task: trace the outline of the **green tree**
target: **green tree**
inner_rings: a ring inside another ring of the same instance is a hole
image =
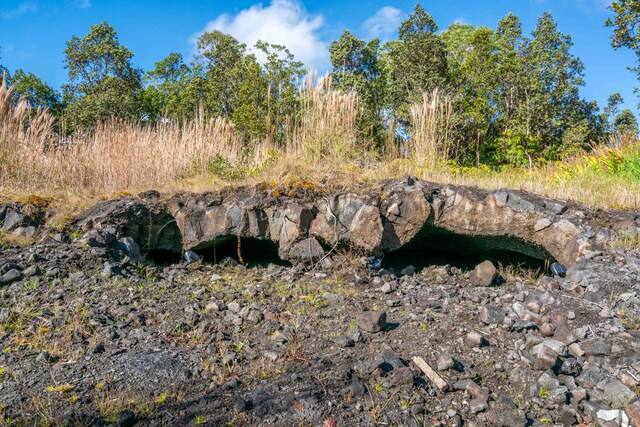
[[[345,30],[339,39],[331,42],[329,46],[330,59],[333,67],[331,74],[333,87],[344,92],[355,91],[359,96],[363,110],[360,120],[360,126],[363,135],[366,135],[378,144],[383,143],[384,131],[384,115],[386,82],[379,56],[380,52],[380,43],[378,39],[367,42],[356,37],[350,32]]]
[[[167,57],[155,64],[154,69],[145,74],[144,81],[147,85],[143,93],[143,97],[145,108],[150,119],[155,120],[167,118],[180,120],[193,118],[197,111],[199,104],[204,98],[202,90],[196,90],[197,86],[202,86],[204,79],[183,62],[182,55],[178,53],[170,53]]]
[[[203,33],[197,40],[198,57],[195,63],[200,66],[206,78],[206,89],[207,94],[204,106],[208,114],[230,117],[235,110],[238,90],[243,78],[242,71],[242,62],[246,60],[246,45],[238,41],[230,35],[217,31]]]
[[[493,30],[486,27],[476,27],[454,23],[442,33],[441,38],[446,48],[450,74],[450,81],[455,93],[452,121],[453,137],[457,143],[453,146],[457,151],[457,159],[465,163],[472,161],[476,163],[480,162],[485,143],[492,138],[493,122],[496,115],[497,97],[496,86],[497,82],[495,74],[497,57],[496,52],[496,35]]]
[[[608,8],[614,13],[613,19],[607,18],[605,25],[613,28],[613,33],[611,37],[611,44],[616,49],[627,48],[633,51],[636,55],[639,66],[634,67],[630,69],[638,74],[638,78],[640,78],[640,33],[639,29],[640,23],[640,1],[636,0],[618,0],[611,3]]]
[[[268,136],[278,143],[282,143],[286,136],[286,123],[294,117],[298,100],[297,82],[305,75],[304,64],[296,60],[294,56],[285,46],[258,41],[254,47],[265,55],[266,61],[263,66],[262,74],[267,88],[266,97],[266,119]]]
[[[525,79],[524,102],[520,103],[519,121],[525,125],[518,133],[523,142],[524,151],[531,166],[534,157],[556,158],[562,154],[563,133],[579,120],[580,106],[579,87],[584,85],[583,76],[584,64],[570,52],[573,43],[570,35],[564,34],[557,29],[557,25],[550,13],[546,11],[539,19],[532,35],[533,37],[526,47],[525,66]],[[536,147],[531,154],[530,147]]]
[[[13,93],[15,102],[21,99],[27,100],[31,108],[37,109],[38,108],[47,109],[55,115],[61,114],[62,109],[62,105],[59,94],[52,88],[35,75],[24,71],[18,68],[14,73],[11,79],[13,86]]]
[[[438,27],[432,17],[417,3],[414,11],[400,26],[398,31],[399,39],[386,44],[385,48],[386,52],[384,58],[389,75],[389,86],[390,104],[394,116],[400,124],[408,127],[409,109],[411,103],[420,100],[423,92],[430,92],[437,88],[444,89],[448,82],[448,68],[445,47],[437,33]]]
[[[638,122],[635,116],[631,110],[625,109],[616,115],[614,122],[614,127],[617,133],[621,135],[631,135],[637,138],[638,132]]]
[[[140,119],[143,112],[140,94],[142,87],[141,70],[133,67],[131,63],[133,53],[120,44],[115,29],[107,23],[103,23],[91,26],[88,34],[81,38],[74,36],[67,43],[65,51],[65,60],[69,82],[64,88],[65,100],[69,103],[67,117],[72,128],[91,126],[97,121],[113,117],[131,119]]]

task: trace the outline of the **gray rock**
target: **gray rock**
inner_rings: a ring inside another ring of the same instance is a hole
[[[142,262],[142,258],[139,246],[132,237],[125,237],[121,239],[115,244],[116,248],[124,252],[130,257],[132,261],[137,262]]]
[[[472,285],[477,286],[482,286],[487,287],[493,284],[494,281],[497,274],[497,270],[491,261],[485,261],[480,264],[478,264],[470,274],[469,279]]]
[[[4,231],[11,231],[16,229],[20,227],[26,227],[30,226],[34,224],[33,220],[28,216],[22,214],[15,210],[9,210],[6,215],[1,229]]]
[[[455,362],[451,355],[448,353],[444,353],[442,354],[441,354],[436,363],[436,364],[438,371],[445,371],[454,367],[455,366]]]
[[[505,317],[505,311],[500,307],[493,305],[484,305],[480,311],[480,321],[486,324],[503,324]]]
[[[567,346],[563,343],[559,341],[552,339],[544,339],[541,343],[536,345],[531,349],[531,353],[536,356],[542,351],[543,347],[546,347],[550,349],[558,356],[567,356]]]
[[[361,313],[356,316],[356,322],[359,328],[365,332],[376,333],[382,331],[386,328],[387,324],[386,319],[386,311],[381,311],[379,312],[365,312]]]
[[[603,390],[606,401],[610,404],[612,408],[622,409],[628,405],[632,400],[636,398],[636,394],[617,379],[613,379],[608,381]]]
[[[23,276],[22,272],[17,269],[13,269],[8,271],[0,277],[0,286],[6,286],[11,284],[17,281],[22,280]]]
[[[350,393],[355,397],[360,397],[364,396],[366,392],[366,388],[365,387],[360,381],[356,380],[356,381],[352,382],[349,388]]]
[[[415,274],[416,270],[414,266],[410,265],[401,270],[400,275],[403,276],[412,276]]]
[[[584,350],[586,355],[591,356],[604,356],[608,355],[611,351],[611,345],[602,340],[598,339],[593,340],[582,343],[582,347]]]

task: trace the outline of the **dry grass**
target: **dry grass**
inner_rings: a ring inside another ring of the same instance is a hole
[[[89,131],[65,139],[56,133],[54,118],[45,110],[31,111],[25,101],[11,105],[12,88],[0,84],[0,199],[19,199],[33,193],[49,196],[54,209],[64,206],[84,207],[97,199],[152,189],[168,192],[178,190],[209,190],[228,184],[248,184],[260,182],[332,182],[348,188],[358,183],[410,175],[435,182],[478,186],[486,188],[515,188],[561,199],[573,200],[590,207],[625,209],[640,209],[639,147],[635,138],[620,146],[603,146],[565,162],[524,169],[459,168],[449,165],[451,103],[436,91],[427,95],[411,109],[414,126],[410,139],[405,145],[381,153],[365,143],[358,130],[359,104],[355,93],[340,93],[331,89],[331,79],[309,77],[300,90],[301,108],[287,125],[285,143],[276,147],[270,137],[244,145],[235,132],[233,124],[223,119],[205,119],[203,114],[193,121],[181,123],[173,122],[154,125],[113,121],[99,124]],[[64,224],[66,213],[56,220]]]
[[[430,93],[424,93],[422,102],[414,104],[411,109],[411,113],[413,125],[413,133],[408,145],[408,156],[415,163],[421,165],[427,170],[435,171],[443,168],[449,156],[449,151],[451,147],[450,130],[451,122],[452,104],[450,99],[442,98],[437,89]]]

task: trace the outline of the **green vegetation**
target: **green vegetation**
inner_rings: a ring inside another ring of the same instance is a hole
[[[64,49],[68,80],[60,95],[34,75],[20,70],[6,75],[0,94],[0,187],[6,192],[85,193],[97,195],[127,190],[197,187],[238,180],[279,181],[284,175],[317,182],[329,176],[343,182],[411,174],[428,179],[493,187],[510,186],[598,206],[636,208],[640,205],[640,150],[637,143],[638,124],[632,111],[619,109],[623,98],[615,92],[601,110],[595,101],[581,98],[578,90],[584,85],[584,64],[572,52],[572,36],[561,32],[550,12],[541,15],[530,35],[525,34],[518,16],[510,14],[499,20],[494,28],[455,23],[441,31],[431,15],[419,3],[398,29],[398,39],[383,43],[379,40],[361,40],[348,30],[328,46],[332,70],[323,80],[308,75],[286,47],[260,42],[250,47],[219,31],[204,32],[197,40],[197,54],[188,65],[179,53],[171,53],[146,72],[134,66],[134,53],[120,43],[115,29],[105,22],[90,27],[86,36],[73,36]],[[612,46],[640,51],[637,27],[640,6],[636,0],[619,0],[610,5],[614,15],[606,24],[613,27]]]

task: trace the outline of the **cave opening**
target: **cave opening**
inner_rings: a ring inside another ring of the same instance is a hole
[[[511,266],[520,270],[526,269],[541,274],[545,271],[549,264],[555,261],[546,249],[516,237],[508,236],[487,236],[459,234],[428,223],[412,240],[396,250],[385,254],[382,260],[382,267],[398,272],[411,264],[418,271],[431,266],[449,265],[458,268],[463,271],[471,271],[478,264],[486,260],[490,261],[496,266],[501,265],[505,267]]]
[[[164,249],[154,249],[147,252],[145,257],[154,264],[160,266],[164,267],[181,262],[183,258],[181,253],[170,250]]]
[[[290,267],[290,263],[280,258],[278,252],[278,244],[273,241],[242,237],[238,238],[234,236],[217,243],[204,248],[195,250],[202,258],[204,263],[218,264],[226,258],[230,258],[242,263],[249,268],[257,266],[260,267],[266,267],[270,264]]]

